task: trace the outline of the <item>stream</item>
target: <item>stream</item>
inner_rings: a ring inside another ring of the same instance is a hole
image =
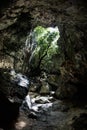
[[[52,96],[38,96],[35,98],[32,97],[33,95],[33,93],[30,93],[31,97],[31,101],[32,107],[31,105],[31,110],[29,110],[27,104],[23,104],[23,105],[20,110],[20,115],[16,124],[16,130],[78,130],[83,130],[83,129],[86,124],[87,127],[87,120],[86,122],[87,117],[85,119],[84,112],[87,116],[87,109],[79,108],[73,104],[69,102],[66,102],[66,103],[60,100],[52,98]],[[75,129],[73,127],[72,123],[73,124],[78,117],[81,125],[78,125],[79,123],[77,122],[77,125],[76,124]],[[83,118],[80,119],[79,116],[81,115]],[[79,128],[81,127],[82,129]],[[84,120],[84,124],[83,122]],[[85,128],[84,130],[86,130]]]
[[[2,115],[2,117],[4,113],[3,121],[1,117],[0,120],[3,124],[4,122],[8,125],[6,121],[11,121],[10,118],[12,118],[13,120],[12,114],[15,117],[14,111],[17,115],[17,112],[18,110],[19,110],[19,113],[19,114],[15,123],[15,127],[11,129],[9,129],[4,126],[0,130],[87,130],[87,104],[82,104],[81,106],[81,103],[73,101],[61,100],[57,99],[54,95],[54,92],[49,93],[45,93],[45,95],[33,89],[36,89],[36,84],[37,82],[37,86],[38,86],[40,82],[38,81],[40,78],[37,77],[29,80],[26,76],[21,74],[22,73],[15,73],[15,71],[11,71],[10,76],[11,74],[11,83],[9,87],[13,87],[8,91],[11,91],[11,97],[8,98],[8,99],[2,95],[0,99],[0,106],[1,104],[0,111],[0,115]],[[5,79],[0,82],[4,84],[2,85],[7,85],[6,87],[8,87],[9,80],[6,81],[6,84],[3,82]],[[20,105],[19,109],[16,110],[15,111],[16,105],[15,103],[20,104]],[[30,81],[32,82],[31,85],[31,86],[35,87],[35,88],[32,89],[32,87],[30,89]],[[2,98],[4,99],[4,104],[3,101],[1,98]],[[44,81],[44,79],[40,79],[42,80],[40,81]],[[4,109],[4,105],[6,106]]]

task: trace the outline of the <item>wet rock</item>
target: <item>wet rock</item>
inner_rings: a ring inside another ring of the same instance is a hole
[[[20,73],[17,74],[13,69],[11,72],[11,76],[10,80],[12,81],[10,81],[13,86],[14,84],[14,88],[11,89],[13,89],[13,93],[12,91],[10,95],[13,97],[14,101],[16,96],[18,99],[19,97],[20,101],[23,101],[27,95],[29,90],[29,82],[28,78],[24,75],[23,75]]]
[[[0,69],[0,85],[1,83],[0,90],[0,127],[3,128],[5,129],[3,130],[7,130],[12,128],[11,127],[13,128],[15,123],[16,122],[19,115],[19,108],[22,104],[22,103],[26,96],[28,92],[29,86],[28,87],[29,83],[28,79],[24,75],[15,73],[15,71],[12,71],[10,75],[9,70],[5,71],[7,70]]]
[[[69,110],[69,106],[65,105],[62,101],[58,100],[54,102],[52,106],[52,110],[54,111],[58,111],[58,110],[63,112],[67,112]]]
[[[33,98],[31,102],[36,103],[43,103],[41,104],[45,103],[43,104],[48,103],[53,100],[53,97],[51,96],[38,96],[34,98]]]

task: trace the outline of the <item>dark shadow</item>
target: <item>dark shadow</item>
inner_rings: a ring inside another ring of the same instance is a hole
[[[19,105],[17,103],[13,103],[9,101],[5,95],[1,92],[0,93],[0,128],[3,128],[5,130],[9,130],[13,129],[14,125],[17,120],[19,113]]]

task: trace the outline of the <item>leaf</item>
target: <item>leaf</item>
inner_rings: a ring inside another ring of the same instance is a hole
[[[37,66],[40,60],[42,64],[43,63],[47,63],[45,64],[50,63],[52,62],[49,62],[52,56],[57,53],[58,47],[58,46],[57,42],[60,36],[59,33],[58,27],[53,28],[51,27],[45,28],[41,26],[39,26],[35,28],[32,32],[32,38],[31,38],[32,40],[30,45],[32,46],[33,45],[34,47],[34,42],[32,41],[35,41],[35,45],[36,43],[34,50],[30,53],[32,53],[31,56],[33,53],[32,60],[35,65],[37,64]]]

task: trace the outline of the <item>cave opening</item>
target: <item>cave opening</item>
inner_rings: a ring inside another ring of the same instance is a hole
[[[17,130],[21,129],[22,130],[57,130],[57,129],[64,130],[82,130],[87,129],[87,79],[87,39],[86,35],[87,31],[87,13],[86,4],[84,0],[53,0],[55,1],[50,0],[46,1],[46,0],[18,0],[13,1],[9,0],[8,1],[2,0],[4,1],[0,1],[0,127],[4,130]]]

